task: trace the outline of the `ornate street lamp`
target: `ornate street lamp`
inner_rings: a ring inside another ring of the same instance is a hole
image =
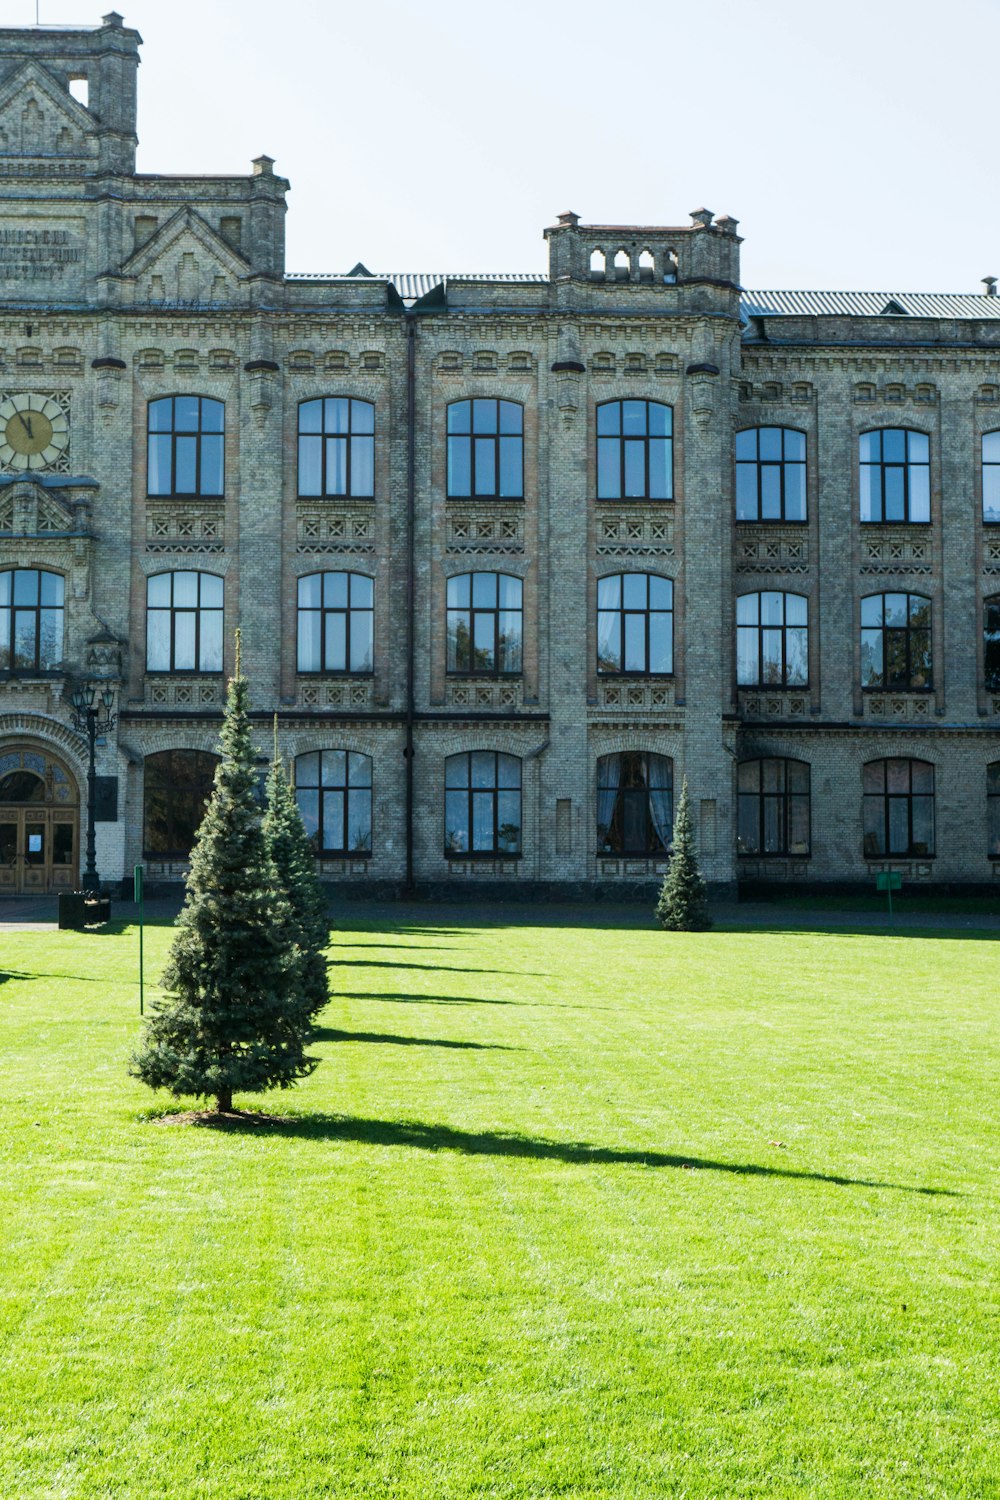
[[[115,690],[112,683],[91,682],[79,684],[71,694],[73,728],[87,737],[89,754],[88,781],[86,867],[80,882],[82,890],[98,892],[100,888],[100,879],[96,866],[96,775],[95,752],[98,732],[109,733],[116,725],[117,715],[113,713]]]

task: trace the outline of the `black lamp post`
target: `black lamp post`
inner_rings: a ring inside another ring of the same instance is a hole
[[[95,751],[98,732],[108,732],[114,728],[118,717],[112,712],[116,691],[111,683],[101,684],[94,682],[79,685],[72,693],[72,721],[75,728],[87,737],[89,754],[88,779],[86,867],[81,879],[81,890],[99,892],[100,880],[96,866],[96,774]]]

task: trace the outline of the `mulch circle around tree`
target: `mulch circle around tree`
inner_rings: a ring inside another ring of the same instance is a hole
[[[229,1112],[220,1112],[213,1110],[190,1110],[157,1117],[150,1122],[157,1125],[192,1125],[222,1129],[232,1129],[250,1127],[282,1126],[291,1123],[291,1117],[247,1111],[234,1110]]]

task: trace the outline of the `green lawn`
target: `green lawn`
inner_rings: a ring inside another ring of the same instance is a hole
[[[994,1497],[1000,1489],[1000,1332],[997,1089],[1000,1055],[996,942],[972,935],[730,932],[667,937],[626,911],[516,913],[394,906],[380,932],[369,909],[348,910],[313,1078],[263,1106],[293,1117],[284,1125],[231,1132],[154,1122],[167,1106],[124,1074],[137,1029],[136,934],[0,933],[6,981],[0,984],[0,1490],[1,1500],[390,1500],[798,1497]],[[147,959],[156,974],[170,929],[147,929]]]

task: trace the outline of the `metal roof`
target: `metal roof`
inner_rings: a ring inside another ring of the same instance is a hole
[[[548,274],[538,273],[372,273],[367,277],[340,272],[336,273],[288,273],[286,281],[337,281],[350,279],[357,281],[391,282],[403,301],[415,300],[425,295],[436,287],[451,281],[467,281],[491,283],[548,284]]]
[[[742,300],[743,310],[748,317],[770,316],[903,317],[969,319],[1000,319],[1000,297],[975,294],[781,290],[759,292],[745,291]],[[893,303],[903,310],[902,314],[886,308]]]

